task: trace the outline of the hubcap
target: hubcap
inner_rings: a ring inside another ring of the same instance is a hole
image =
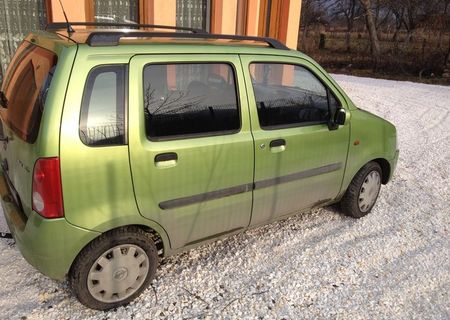
[[[93,264],[89,272],[87,282],[89,291],[92,296],[99,301],[107,303],[115,302],[123,300],[135,293],[142,285],[146,278],[149,270],[149,258],[143,249],[135,245],[129,244],[124,244],[112,248],[103,253]]]
[[[366,177],[361,187],[358,199],[358,205],[361,212],[366,212],[370,210],[374,204],[378,196],[379,191],[381,186],[381,179],[380,175],[378,171],[371,171]]]

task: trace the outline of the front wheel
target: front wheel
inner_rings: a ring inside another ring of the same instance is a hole
[[[158,261],[157,250],[151,235],[136,227],[127,227],[113,230],[102,235],[86,246],[74,262],[69,275],[69,280],[73,291],[80,302],[91,309],[106,310],[126,304],[139,295],[149,284],[155,274]]]
[[[372,209],[378,197],[380,191],[381,185],[382,170],[379,164],[375,162],[370,162],[360,169],[353,179],[340,203],[342,211],[347,215],[356,218],[360,218],[368,214]]]

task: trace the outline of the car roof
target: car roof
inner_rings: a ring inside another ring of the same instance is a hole
[[[61,27],[50,31],[37,31],[28,35],[27,40],[33,42],[49,47],[55,46],[60,47],[68,47],[78,45],[83,45],[97,47],[102,47],[106,51],[111,47],[134,45],[130,50],[136,50],[136,46],[142,46],[143,52],[147,52],[150,50],[149,45],[155,48],[158,47],[159,51],[163,50],[162,46],[167,47],[167,50],[178,49],[177,51],[185,49],[188,51],[201,51],[204,53],[230,53],[241,54],[252,53],[277,55],[300,55],[297,51],[291,50],[275,39],[263,37],[236,36],[234,35],[216,35],[203,32],[199,33],[161,32],[150,32],[146,30],[109,28],[107,29],[98,29],[89,26],[70,30]]]

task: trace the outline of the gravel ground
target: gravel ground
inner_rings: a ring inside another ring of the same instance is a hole
[[[374,318],[395,319],[450,319],[450,181],[449,177],[450,149],[450,88],[446,87],[343,76],[334,76],[358,105],[393,122],[397,127],[401,152],[398,168],[393,181],[383,188],[379,199],[372,213],[359,220],[344,217],[330,207],[298,215],[164,260],[152,285],[142,296],[128,306],[107,312],[99,312],[83,308],[70,294],[66,282],[60,283],[47,279],[26,263],[11,240],[0,239],[0,318],[43,319],[117,319],[242,318],[288,319],[313,318],[366,319]]]

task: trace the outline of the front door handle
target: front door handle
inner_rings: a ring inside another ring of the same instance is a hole
[[[166,153],[162,153],[155,156],[154,161],[156,167],[159,168],[168,168],[173,167],[177,165],[178,157],[178,155],[174,152],[170,152]]]
[[[277,140],[272,140],[270,143],[270,151],[273,153],[281,152],[285,150],[286,148],[286,141],[283,139],[275,139]]]
[[[286,141],[283,139],[275,139],[277,140],[272,140],[270,143],[270,148],[275,147],[284,146],[286,145]]]

